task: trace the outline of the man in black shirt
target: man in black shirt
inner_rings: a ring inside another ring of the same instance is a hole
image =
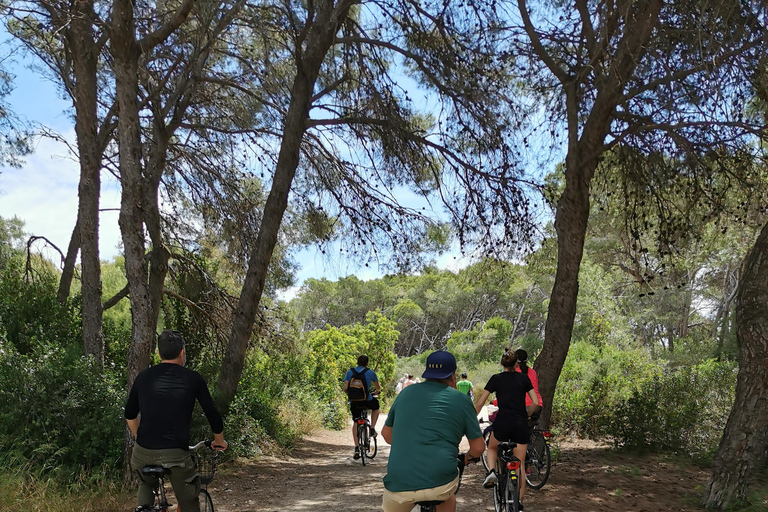
[[[178,331],[166,330],[158,337],[158,350],[162,363],[143,370],[136,378],[125,407],[125,417],[129,428],[136,439],[131,460],[131,467],[137,471],[145,465],[160,465],[171,469],[170,481],[182,512],[200,512],[198,499],[200,484],[189,450],[189,442],[191,419],[196,399],[200,403],[214,434],[213,448],[225,450],[229,444],[223,439],[223,420],[215,407],[204,378],[198,373],[184,367],[186,359],[184,339]],[[157,479],[139,475],[138,506],[151,506],[154,500],[153,489],[157,483]]]

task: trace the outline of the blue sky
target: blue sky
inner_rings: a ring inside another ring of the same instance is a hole
[[[0,216],[7,218],[16,216],[23,220],[27,234],[46,237],[62,251],[66,250],[76,220],[79,167],[65,144],[48,138],[36,140],[34,153],[28,156],[21,168],[0,167]],[[76,144],[70,112],[71,104],[63,99],[52,82],[18,64],[15,70],[14,90],[8,100],[16,114],[32,123],[42,124],[57,132],[71,144]],[[312,247],[295,254],[301,268],[296,278],[299,286],[305,279],[325,277],[332,280],[353,274],[364,280],[379,278],[383,272],[374,265],[367,268],[346,260],[330,259]],[[100,253],[103,260],[111,260],[120,253],[120,235],[118,225],[118,210],[120,203],[119,184],[105,172],[102,177],[101,212],[100,219]],[[466,259],[456,258],[455,252],[437,258],[438,267],[457,271],[469,263]],[[58,253],[39,240],[35,248],[53,261],[59,261]],[[296,288],[284,292],[283,296],[289,298],[295,294]]]

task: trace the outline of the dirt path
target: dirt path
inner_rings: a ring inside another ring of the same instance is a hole
[[[337,512],[342,511],[363,512],[380,510],[382,484],[389,448],[380,436],[379,454],[366,468],[352,458],[351,434],[346,430],[342,432],[322,431],[304,440],[290,456],[285,458],[263,457],[256,461],[235,461],[222,467],[210,489],[218,512],[273,512],[292,511]],[[592,443],[573,441],[560,441],[560,459],[554,463],[550,480],[542,490],[530,492],[525,502],[527,512],[579,512],[658,511],[691,512],[703,510],[697,505],[709,476],[705,470],[656,457],[636,457],[620,454]],[[483,473],[482,466],[478,464],[469,467],[465,473],[458,499],[458,512],[493,511],[491,494],[481,487]]]

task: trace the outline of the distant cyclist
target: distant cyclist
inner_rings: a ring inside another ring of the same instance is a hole
[[[439,351],[429,355],[426,362],[426,369],[422,375],[425,381],[415,386],[409,386],[400,393],[392,405],[382,431],[382,436],[391,446],[386,475],[383,480],[385,488],[382,505],[383,512],[410,512],[417,501],[439,501],[444,502],[436,508],[438,512],[454,512],[456,508],[455,492],[460,481],[457,466],[458,447],[463,437],[469,439],[469,450],[465,457],[465,462],[477,461],[484,449],[484,442],[472,403],[456,387],[456,361],[453,355],[447,352]]]
[[[456,383],[456,388],[463,393],[469,396],[472,401],[474,402],[473,386],[472,382],[468,380],[468,375],[465,371],[461,375],[461,380]]]
[[[158,350],[162,363],[146,369],[138,374],[131,389],[124,413],[129,428],[136,440],[131,459],[131,467],[138,472],[144,465],[161,465],[171,469],[169,478],[179,504],[179,509],[184,512],[199,512],[199,500],[200,481],[189,452],[190,427],[195,401],[199,402],[206,416],[214,434],[213,448],[225,450],[229,444],[223,439],[223,421],[215,407],[204,378],[199,373],[183,367],[186,361],[185,341],[177,330],[165,330],[158,338]],[[139,474],[138,506],[151,506],[154,501],[153,491],[157,479]]]
[[[371,422],[370,433],[373,437],[377,435],[375,428],[380,412],[379,400],[371,395],[370,390],[371,384],[375,385],[375,392],[378,396],[380,392],[380,385],[377,376],[374,371],[368,368],[369,360],[368,355],[360,355],[357,360],[357,366],[348,370],[344,378],[343,389],[350,399],[350,408],[353,420],[352,429],[352,435],[355,448],[353,459],[360,459],[356,425],[354,419],[358,417],[364,409],[372,410],[370,424]],[[363,390],[363,394],[361,398],[355,397],[354,392],[358,391],[358,386],[362,386]]]

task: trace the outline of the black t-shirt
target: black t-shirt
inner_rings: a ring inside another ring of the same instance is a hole
[[[196,399],[200,404],[215,434],[223,432],[223,420],[215,407],[204,378],[198,373],[177,364],[169,363],[162,363],[143,370],[136,378],[128,398],[125,409],[125,419],[135,419],[141,411],[141,417],[137,435],[137,444],[147,449],[162,449],[175,448],[188,449],[191,420]]]
[[[529,378],[524,374],[512,371],[513,372],[503,372],[492,376],[484,389],[492,393],[496,393],[499,409],[497,418],[513,418],[521,420],[527,419],[527,414],[525,404],[525,397],[528,392],[534,388]]]

